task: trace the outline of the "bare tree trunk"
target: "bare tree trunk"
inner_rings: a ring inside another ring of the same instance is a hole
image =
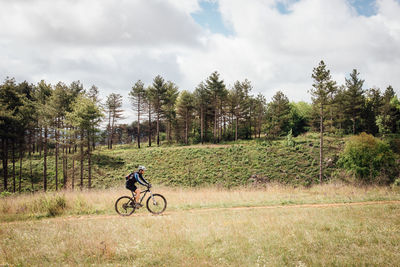
[[[39,129],[39,130],[40,135],[39,138],[39,146],[37,146],[37,150],[38,149],[40,150],[38,151],[41,158],[42,155],[43,145],[42,128]]]
[[[71,183],[72,190],[74,190],[75,180],[75,158],[73,154],[72,156],[72,182],[71,180],[72,185]]]
[[[217,110],[215,107],[214,116],[214,120],[213,135],[213,142],[215,145],[216,141],[217,127]]]
[[[167,130],[166,134],[167,138],[167,143],[170,144],[170,137],[169,133],[170,131],[170,127],[171,127],[169,119],[167,121],[167,129],[165,130]]]
[[[73,126],[74,134],[74,145],[73,152],[76,153],[77,151],[77,144],[78,134],[75,128]]]
[[[2,164],[3,162],[3,175],[4,191],[7,191],[8,187],[8,143],[7,139],[2,139],[3,152]]]
[[[56,123],[55,136],[55,142],[56,140],[55,147],[55,175],[56,191],[58,191],[58,165],[59,147],[59,133],[57,127],[58,129],[58,122]]]
[[[224,115],[223,114],[222,101],[222,99],[220,103],[219,120],[219,138],[218,142],[220,142],[222,140],[223,136],[222,133],[223,135],[223,119]]]
[[[238,139],[238,127],[239,119],[237,115],[236,116],[235,134],[235,141],[239,140]]]
[[[112,149],[113,142],[114,136],[114,128],[115,118],[115,114],[113,114],[111,128],[111,136],[110,145],[110,149]]]
[[[250,104],[249,117],[249,127],[250,139],[252,139],[252,120],[251,122],[252,118],[252,111],[251,106]]]
[[[203,145],[204,141],[204,108],[202,104],[201,108],[200,115],[201,134],[201,142]]]
[[[234,140],[234,126],[233,113],[231,113],[229,117],[230,133],[231,139]]]
[[[44,155],[43,176],[44,190],[46,193],[47,189],[47,133],[48,135],[47,130],[48,132],[47,125],[44,130]]]
[[[108,149],[112,148],[110,146],[111,134],[110,130],[111,132],[111,110],[109,110],[109,118],[108,127],[107,127],[109,132],[108,133],[108,139],[107,141]]]
[[[22,179],[22,163],[23,153],[22,142],[20,142],[20,149],[19,154],[20,158],[18,159],[20,159],[19,166],[19,185],[18,189],[19,193],[21,193]]]
[[[63,188],[66,189],[67,189],[68,175],[67,171],[68,171],[67,165],[68,163],[68,156],[67,152],[66,141],[64,137],[63,148]]]
[[[186,111],[185,127],[185,144],[188,145],[188,111]]]
[[[149,103],[149,108],[148,106],[149,110],[148,117],[149,131],[148,135],[149,139],[149,147],[151,147],[152,132],[151,125],[151,108]]]
[[[226,136],[226,116],[224,116],[223,119],[223,136]]]
[[[160,116],[160,112],[158,109],[157,114],[157,121],[156,125],[157,139],[157,146],[161,145],[160,144],[159,131],[159,124]]]
[[[34,146],[33,149],[31,145],[30,145],[32,142],[32,131],[30,131],[29,134],[29,142],[28,146],[29,160],[30,177],[31,183],[31,188],[33,193],[34,191],[33,175],[32,164],[32,160],[31,155],[32,149],[34,152]]]
[[[95,138],[96,140],[95,135],[95,127],[93,127],[92,130],[92,150],[94,151],[96,148],[96,142]]]
[[[92,179],[91,174],[91,155],[90,146],[91,148],[90,141],[90,135],[88,130],[87,135],[87,146],[88,162],[88,188],[91,189],[91,177]]]
[[[137,127],[138,133],[137,140],[139,150],[140,148],[140,98],[139,96],[138,111],[138,125]]]
[[[14,194],[16,192],[16,188],[15,173],[15,142],[16,141],[12,140],[12,168],[13,184],[13,190]]]
[[[170,120],[167,122],[169,123],[168,132],[168,142],[169,144],[172,139],[172,121]]]
[[[74,190],[75,180],[75,154],[73,148],[72,150],[72,177],[71,186],[72,190]],[[76,143],[76,139],[73,139],[71,143]],[[71,147],[71,144],[70,145]]]
[[[84,135],[83,131],[81,131],[81,136],[80,153],[80,188],[82,191],[83,187],[83,173],[84,167],[83,165],[84,157],[83,146],[84,138],[83,134]]]
[[[323,135],[324,131],[323,118],[323,106],[321,103],[320,114],[320,160],[319,165],[320,163],[320,168],[319,175],[320,183],[322,183],[323,177]]]

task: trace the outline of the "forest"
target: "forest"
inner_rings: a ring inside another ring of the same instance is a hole
[[[174,144],[183,145],[210,143],[214,144],[254,139],[274,140],[290,135],[296,136],[308,132],[320,132],[320,181],[322,181],[323,137],[327,135],[337,136],[354,135],[364,132],[379,137],[394,136],[400,133],[400,102],[393,88],[388,84],[386,88],[364,88],[364,78],[355,68],[341,86],[335,82],[325,64],[322,60],[312,71],[313,82],[308,91],[312,99],[312,103],[290,101],[282,91],[277,91],[269,102],[263,94],[253,95],[251,80],[237,81],[228,87],[218,72],[213,72],[192,91],[179,89],[178,85],[171,81],[167,81],[158,74],[148,86],[139,80],[134,83],[128,95],[124,96],[112,92],[103,102],[99,97],[99,88],[94,85],[86,89],[80,81],[75,81],[68,85],[61,81],[56,84],[51,84],[43,80],[35,84],[26,81],[20,82],[8,76],[0,86],[0,131],[2,164],[1,169],[3,180],[0,187],[0,191],[21,192],[22,180],[34,182],[31,162],[33,156],[42,160],[42,173],[41,177],[44,191],[48,190],[48,157],[54,157],[55,183],[55,190],[69,187],[74,190],[75,185],[83,187],[84,171],[87,178],[87,187],[92,188],[92,154],[100,146],[105,146],[110,150],[117,144],[135,144],[139,149],[143,146],[157,146]],[[129,97],[132,107],[136,114],[130,125],[120,123],[123,116],[122,101],[123,97]],[[29,162],[30,166],[27,172],[31,179],[22,176],[23,161]]]

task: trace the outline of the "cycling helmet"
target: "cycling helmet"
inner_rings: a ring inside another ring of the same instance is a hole
[[[139,166],[138,169],[138,171],[142,170],[145,171],[146,169],[146,167],[144,166]]]

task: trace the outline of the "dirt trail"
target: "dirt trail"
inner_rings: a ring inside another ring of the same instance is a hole
[[[229,211],[244,210],[267,209],[276,209],[299,208],[322,208],[359,206],[374,205],[392,204],[396,204],[400,205],[400,200],[393,200],[389,201],[372,201],[360,202],[338,203],[327,203],[305,204],[274,205],[262,206],[235,207],[219,208],[200,208],[185,210],[167,211],[158,216],[167,216],[176,214],[189,213],[199,213],[219,211]],[[114,215],[92,215],[74,216],[64,217],[48,218],[35,221],[22,221],[4,222],[0,223],[0,225],[8,225],[24,223],[31,222],[56,222],[88,220],[106,219],[121,218],[121,219],[133,217],[138,217],[155,216],[146,211],[145,213],[135,213],[128,217],[122,217],[116,214]]]

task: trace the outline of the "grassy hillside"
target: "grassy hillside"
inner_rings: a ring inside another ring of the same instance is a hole
[[[99,147],[93,154],[93,187],[100,188],[119,186],[123,184],[123,177],[138,165],[145,165],[148,169],[146,176],[154,183],[160,183],[168,185],[180,185],[193,186],[209,184],[215,184],[229,187],[248,183],[253,180],[266,182],[271,181],[287,184],[299,184],[308,185],[318,181],[318,169],[319,143],[316,135],[309,134],[295,139],[296,145],[292,147],[286,145],[285,140],[269,142],[263,141],[251,141],[238,144],[185,146],[157,147],[145,147],[139,150],[133,145],[115,146],[114,150],[109,150],[104,147]],[[334,164],[344,141],[339,138],[328,138],[326,142],[326,159],[330,162],[326,172],[328,178],[335,168]],[[41,188],[41,180],[43,160],[36,154],[32,163],[36,189]],[[49,188],[55,188],[54,156],[49,156],[48,163]],[[75,161],[75,184],[77,184],[79,173],[79,163]],[[23,166],[24,176],[26,178],[29,170],[29,163],[26,159]],[[72,173],[72,161],[70,157],[69,162],[70,167],[68,175],[71,181]],[[31,186],[30,182],[25,179],[22,186],[27,188]],[[58,179],[62,179],[61,167]]]
[[[216,184],[229,187],[248,183],[250,178],[256,176],[254,180],[265,181],[270,181],[293,184],[312,184],[318,180],[319,141],[312,135],[296,138],[296,144],[293,148],[286,145],[284,140],[270,143],[263,141],[259,142],[253,141],[236,144],[177,147],[146,148],[139,150],[128,146],[120,147],[112,151],[106,150],[99,151],[95,161],[97,170],[104,170],[104,175],[97,180],[96,185],[104,184],[109,185],[124,176],[128,170],[139,164],[148,167],[147,175],[152,181],[169,185],[179,185],[194,186],[206,184]],[[327,138],[326,146],[327,156],[333,163],[337,159],[343,140],[334,138]],[[106,160],[120,163],[119,168],[107,165]],[[327,168],[328,177],[334,169],[334,164]]]
[[[288,146],[285,139],[271,142],[263,140],[243,141],[239,143],[231,143],[216,145],[144,147],[139,150],[133,145],[117,145],[112,151],[104,147],[99,147],[95,150],[92,158],[93,166],[93,187],[98,188],[105,188],[123,185],[125,175],[140,165],[145,165],[148,169],[145,176],[153,183],[171,185],[195,186],[202,185],[217,185],[228,187],[246,184],[253,182],[278,182],[283,184],[300,185],[308,185],[318,182],[319,142],[317,134],[309,134],[295,138],[295,146]],[[344,143],[344,139],[337,137],[326,137],[325,146],[325,161],[326,168],[325,173],[327,180],[336,169],[335,163]],[[42,186],[43,159],[36,153],[32,160],[35,190],[41,190]],[[49,155],[48,160],[49,189],[55,189],[55,181],[54,155]],[[23,166],[23,189],[31,188],[31,182],[27,179],[29,171],[29,160],[25,159]],[[78,155],[75,155],[75,185],[79,184],[79,168]],[[68,162],[69,166],[68,175],[70,182],[72,177],[72,155],[69,155]],[[59,169],[59,181],[62,181],[62,169],[60,164]],[[87,182],[87,173],[85,164],[85,185]],[[18,162],[16,165],[18,178]],[[11,177],[9,183],[13,182]],[[10,168],[9,173],[13,173]]]
[[[308,186],[319,182],[319,133],[308,133],[294,138],[294,144],[288,146],[286,138],[269,142],[263,139],[232,143],[183,146],[164,144],[160,147],[143,147],[139,149],[134,145],[116,145],[112,151],[103,146],[97,147],[92,156],[92,185],[96,188],[123,187],[125,176],[139,165],[145,165],[148,169],[146,176],[152,183],[173,186],[201,186],[214,185],[229,187],[253,183],[262,183],[275,182],[283,184]],[[337,163],[340,154],[348,137],[326,136],[324,143],[324,168],[325,180],[338,179],[348,179],[342,169],[338,168]],[[35,191],[42,190],[43,158],[34,153],[32,162]],[[68,187],[70,187],[73,174],[72,167],[72,158],[75,157],[75,186],[79,185],[79,176],[80,170],[78,154],[68,154]],[[52,151],[48,158],[48,187],[50,191],[55,188],[55,158]],[[23,190],[31,190],[29,160],[25,159],[23,165]],[[392,141],[399,141],[398,137],[392,140],[388,140],[393,150],[399,154],[398,144]],[[63,179],[61,159],[59,159],[59,185]],[[9,183],[12,187],[12,164],[9,163]],[[87,163],[85,160],[84,183],[87,187]],[[18,189],[18,175],[19,165],[16,161],[17,191]]]

